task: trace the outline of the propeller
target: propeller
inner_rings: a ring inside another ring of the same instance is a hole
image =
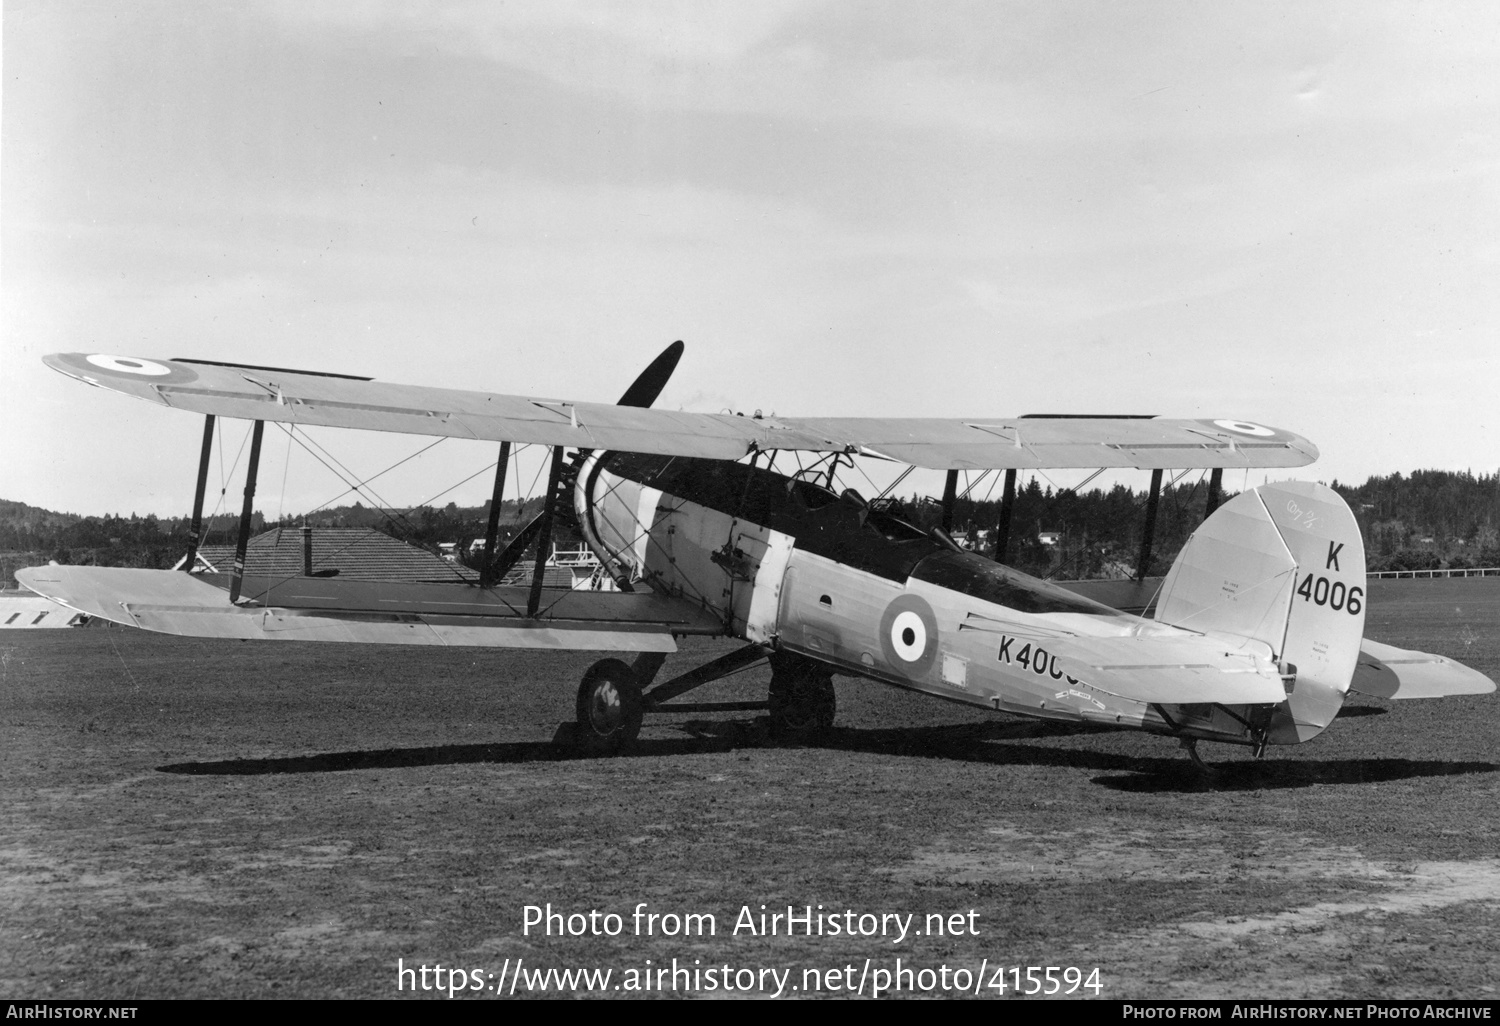
[[[629,407],[646,408],[651,406],[665,387],[684,351],[684,343],[679,340],[666,347],[641,373],[621,397],[617,405]]]
[[[658,398],[668,382],[685,349],[684,343],[680,339],[666,347],[637,377],[620,398],[617,405],[628,407],[647,408]],[[498,580],[511,570],[538,534],[546,514],[545,509],[533,517],[511,540],[497,556],[485,575],[487,579]],[[581,449],[576,452],[560,477],[557,488],[558,492],[564,492],[571,486],[579,466],[593,450]],[[556,494],[547,497],[556,516]]]

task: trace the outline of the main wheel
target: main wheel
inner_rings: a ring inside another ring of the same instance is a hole
[[[641,692],[631,668],[619,659],[604,659],[594,664],[585,674],[579,688],[576,705],[577,723],[575,738],[579,747],[587,753],[603,755],[616,753],[635,739],[641,727],[643,715]]]
[[[831,728],[836,715],[836,699],[831,673],[816,662],[802,659],[775,659],[773,663],[773,672],[769,696],[771,731],[781,741],[810,741]]]

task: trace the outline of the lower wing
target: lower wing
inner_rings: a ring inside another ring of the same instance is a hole
[[[17,579],[29,589],[71,609],[120,624],[181,636],[262,640],[563,649],[599,651],[676,651],[675,634],[721,633],[723,625],[687,602],[656,594],[552,591],[537,618],[526,618],[527,588],[478,589],[459,585],[423,585],[296,578],[287,579],[245,578],[242,605],[229,602],[226,575],[194,575],[178,571],[82,566],[42,566],[16,571]]]

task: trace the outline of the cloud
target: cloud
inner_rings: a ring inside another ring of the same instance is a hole
[[[1176,134],[1188,126],[1226,136],[1267,131],[1328,117],[1400,121],[1419,113],[1500,99],[1500,81],[1488,73],[1500,11],[1486,4],[1184,5],[1178,3],[1030,2],[913,3],[669,2],[374,3],[325,2],[281,4],[269,10],[301,39],[321,33],[341,45],[356,31],[371,45],[415,54],[432,47],[528,70],[570,88],[609,93],[655,108],[749,112],[818,122],[850,118],[1043,140]]]

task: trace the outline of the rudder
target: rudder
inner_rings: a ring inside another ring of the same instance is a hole
[[[1363,542],[1352,512],[1337,493],[1322,484],[1283,482],[1254,488],[1235,497],[1207,520],[1185,545],[1164,582],[1155,613],[1158,620],[1219,637],[1266,644],[1285,671],[1296,676],[1288,701],[1276,708],[1266,732],[1267,742],[1288,745],[1312,739],[1330,724],[1342,705],[1359,658],[1365,611],[1365,566]]]

